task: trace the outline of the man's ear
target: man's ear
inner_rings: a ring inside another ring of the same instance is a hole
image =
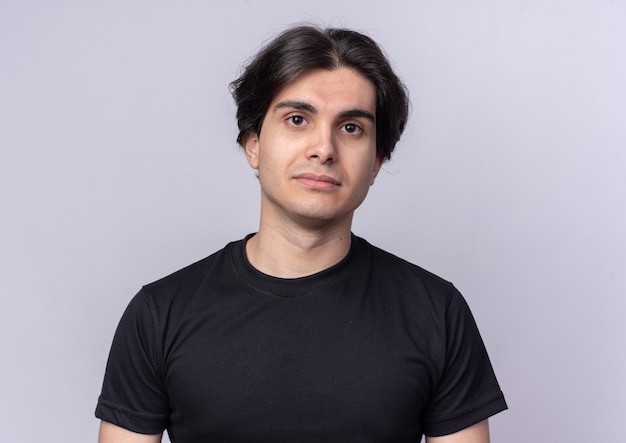
[[[381,155],[377,154],[376,157],[372,171],[370,183],[371,187],[374,183],[376,178],[385,160],[383,155]]]
[[[246,157],[250,165],[254,169],[258,169],[258,159],[259,139],[258,135],[252,131],[248,131],[243,138],[243,143],[242,143]]]

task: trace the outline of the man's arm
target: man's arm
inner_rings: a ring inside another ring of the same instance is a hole
[[[162,439],[162,434],[151,435],[139,434],[105,421],[101,421],[98,442],[101,443],[160,443]]]
[[[460,431],[449,435],[437,437],[426,437],[426,443],[490,443],[490,438],[489,431],[488,420],[486,419]]]

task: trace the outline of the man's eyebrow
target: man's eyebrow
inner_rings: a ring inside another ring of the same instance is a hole
[[[365,118],[369,120],[373,123],[377,122],[376,121],[375,116],[370,112],[362,109],[353,109],[344,111],[339,114],[340,118]]]
[[[274,106],[273,110],[275,111],[284,108],[292,108],[297,110],[301,110],[309,112],[313,114],[317,114],[317,109],[309,103],[298,101],[286,101],[278,103]],[[342,111],[339,115],[340,118],[365,118],[369,120],[373,123],[376,121],[375,116],[370,112],[359,108],[349,109],[351,110]]]
[[[317,109],[308,103],[299,101],[284,101],[279,103],[274,106],[273,110],[276,111],[283,108],[294,108],[292,109],[307,111],[313,114],[317,113]]]

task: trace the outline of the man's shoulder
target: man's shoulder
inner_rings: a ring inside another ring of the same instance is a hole
[[[380,268],[391,276],[401,277],[401,276],[418,278],[436,285],[453,286],[451,282],[428,270],[393,253],[371,244],[363,239],[359,240],[364,242],[371,251],[372,263],[374,268]]]
[[[228,243],[225,247],[197,261],[153,282],[147,284],[143,286],[142,291],[147,294],[171,294],[181,292],[187,292],[192,289],[201,285],[204,280],[210,275],[214,267],[228,265],[230,261],[231,250],[238,245],[243,240],[239,240]]]

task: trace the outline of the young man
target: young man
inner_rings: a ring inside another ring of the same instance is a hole
[[[489,442],[488,417],[507,408],[475,324],[462,297],[450,283],[377,248],[351,233],[352,217],[402,133],[409,112],[406,91],[377,45],[370,38],[348,30],[297,27],[284,32],[262,50],[232,86],[240,132],[238,139],[252,168],[257,171],[262,196],[259,230],[203,260],[143,288],[127,308],[114,339],[96,415],[102,419],[100,442],[158,442],[166,428],[173,442],[416,442],[426,433],[428,442]]]

